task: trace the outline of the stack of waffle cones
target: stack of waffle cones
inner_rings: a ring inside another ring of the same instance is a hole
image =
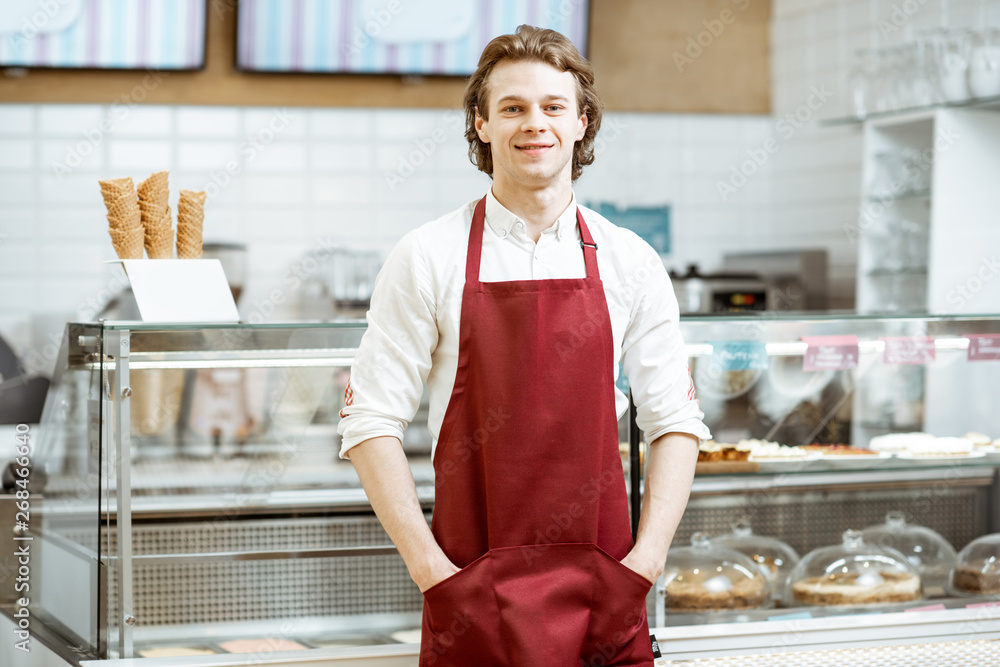
[[[145,233],[143,225],[136,191],[131,177],[100,181],[101,190],[108,213],[109,231],[115,251],[120,259],[142,259]]]
[[[204,205],[206,198],[206,191],[200,191],[180,190],[178,205],[177,236],[177,258],[182,259],[196,259],[202,256],[202,239],[204,212]]]
[[[138,202],[141,213],[142,224],[145,230],[144,243],[147,255],[151,259],[169,259],[173,257],[173,234],[171,210],[167,203],[169,194],[168,181],[168,172],[162,171],[154,174],[138,185]]]

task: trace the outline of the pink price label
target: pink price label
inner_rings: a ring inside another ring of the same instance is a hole
[[[897,365],[922,365],[932,363],[936,360],[935,340],[931,337],[885,337],[881,339],[884,344],[883,363]]]
[[[966,336],[970,341],[968,349],[968,361],[993,361],[1000,360],[1000,335],[994,334],[978,334]]]
[[[808,345],[803,362],[804,371],[847,370],[857,368],[860,356],[858,338],[853,335],[845,335],[841,336],[817,336],[803,337],[802,340]]]
[[[966,608],[979,608],[996,607],[1000,607],[1000,602],[985,602],[981,603],[966,604]]]

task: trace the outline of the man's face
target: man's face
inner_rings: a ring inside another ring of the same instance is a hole
[[[587,117],[577,109],[577,91],[575,77],[569,72],[562,72],[547,64],[536,62],[500,62],[490,74],[488,85],[488,120],[483,118],[482,111],[477,115],[476,126],[480,139],[491,146],[495,181],[508,186],[519,186],[533,189],[544,188],[564,178],[568,184],[571,180],[571,164],[575,142],[583,138],[587,125]]]

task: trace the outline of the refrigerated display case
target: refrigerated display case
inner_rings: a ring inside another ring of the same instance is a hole
[[[177,665],[222,665],[238,654],[290,665],[321,659],[344,665],[415,665],[422,597],[371,510],[350,463],[339,459],[338,414],[363,322],[186,325],[107,321],[68,324],[41,425],[31,427],[31,521],[15,535],[31,539],[30,611],[34,635],[68,663],[113,665],[126,658],[174,654]],[[971,430],[1000,437],[1000,365],[989,350],[1000,335],[1000,316],[900,317],[768,314],[683,318],[681,325],[706,422],[719,442],[758,438],[793,446],[821,443],[866,444],[875,436],[907,430],[958,437]],[[801,554],[840,542],[844,530],[871,527],[893,510],[938,532],[957,549],[998,529],[998,451],[981,446],[973,457],[811,457],[797,461],[763,460],[753,472],[699,475],[674,545],[687,545],[696,531],[715,537],[729,532],[735,516],[749,519],[758,535],[781,539]],[[1000,606],[969,606],[993,599],[945,596],[880,608],[878,617],[833,607],[765,605],[759,609],[667,615],[665,624],[654,629],[665,655],[675,659],[837,647],[1000,636]],[[407,430],[404,444],[428,520],[433,507],[433,473],[424,404]],[[636,437],[626,474],[640,474],[641,444]],[[8,623],[18,602],[3,598]],[[620,425],[623,440],[630,431],[627,414]],[[655,590],[646,601],[655,620]],[[642,492],[633,477],[634,500]]]

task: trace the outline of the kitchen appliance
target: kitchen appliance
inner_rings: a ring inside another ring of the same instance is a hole
[[[701,273],[696,264],[688,265],[686,274],[679,275],[671,270],[670,275],[681,313],[698,313],[760,311],[767,309],[768,286],[759,275],[752,273],[731,273],[723,272],[708,274]]]
[[[759,311],[786,311],[825,310],[829,307],[827,255],[826,250],[788,250],[725,254],[722,271],[708,274],[702,273],[696,264],[689,265],[683,276],[671,271],[670,275],[681,314]]]
[[[767,310],[780,311],[796,311],[825,310],[829,309],[828,270],[827,250],[818,249],[794,249],[724,254],[723,265],[727,271],[758,274],[768,286]]]

